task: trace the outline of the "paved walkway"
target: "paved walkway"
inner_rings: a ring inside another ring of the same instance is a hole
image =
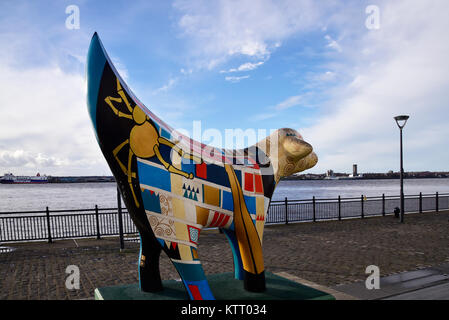
[[[367,289],[364,281],[343,285],[339,285],[333,288],[339,292],[345,293],[358,299],[369,300],[449,300],[449,262],[438,266],[428,268],[396,274],[380,278],[378,289]]]
[[[265,230],[263,247],[266,270],[275,273],[283,272],[324,286],[336,288],[337,285],[343,285],[366,280],[365,268],[369,265],[378,265],[382,277],[406,271],[428,268],[449,262],[449,211],[445,212],[406,215],[404,225],[392,217],[383,217],[353,220],[269,226]],[[138,281],[137,271],[138,243],[127,243],[124,252],[118,252],[118,238],[111,238],[100,240],[65,240],[52,243],[1,244],[15,249],[12,253],[0,253],[0,299],[92,299],[95,287],[134,283]],[[229,272],[233,270],[232,254],[224,235],[214,231],[203,231],[200,240],[199,253],[206,273]],[[65,282],[68,275],[65,271],[68,265],[77,265],[80,270],[80,289],[71,291],[65,288]],[[163,279],[180,278],[166,256],[161,255],[161,273]]]

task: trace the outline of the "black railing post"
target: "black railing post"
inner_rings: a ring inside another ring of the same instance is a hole
[[[285,199],[285,223],[288,224],[288,200],[286,196]]]
[[[419,213],[422,213],[423,212],[422,207],[422,192],[420,192],[419,199]]]
[[[382,194],[382,215],[384,216],[386,215],[385,202],[385,194]]]
[[[316,222],[316,200],[314,195],[313,198],[313,222]]]
[[[100,237],[100,231],[99,218],[99,214],[98,207],[99,206],[95,205],[95,209],[96,223],[97,238],[99,241]]]
[[[338,220],[342,221],[341,220],[341,197],[339,194],[338,199]]]
[[[364,219],[364,197],[365,196],[361,195],[361,218]]]
[[[120,250],[123,250],[124,248],[123,226],[122,214],[121,201],[121,197],[119,188],[117,186],[117,195],[118,213],[119,232],[120,246]]]
[[[47,225],[48,239],[48,243],[52,243],[51,231],[50,220],[50,212],[48,206],[46,208]]]
[[[440,193],[436,192],[436,212],[439,212],[439,194]]]

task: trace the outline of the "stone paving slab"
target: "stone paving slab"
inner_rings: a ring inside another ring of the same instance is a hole
[[[425,288],[411,292],[409,292],[394,296],[386,299],[387,300],[449,300],[449,282],[445,282],[445,283]]]
[[[264,233],[263,246],[265,267],[268,272],[276,273],[283,272],[317,284],[328,287],[366,280],[365,268],[369,265],[378,265],[382,277],[406,271],[412,271],[440,265],[449,262],[449,211],[437,213],[429,213],[406,215],[404,224],[390,216],[374,218],[267,226]],[[14,251],[7,253],[0,253],[0,299],[92,299],[95,288],[100,287],[134,283],[138,282],[137,265],[139,247],[138,243],[126,242],[126,249],[120,253],[118,238],[107,238],[102,240],[91,239],[61,240],[50,244],[42,242],[15,244],[2,243],[1,246],[15,247]],[[224,235],[214,231],[202,232],[200,239],[199,253],[206,274],[233,272],[232,252]],[[65,282],[68,275],[65,272],[68,265],[77,265],[80,270],[80,290],[66,290]],[[163,280],[180,278],[168,258],[162,253],[160,262],[161,276]]]
[[[449,266],[449,262],[440,266],[392,275],[380,278],[379,289],[367,289],[364,281],[343,285],[336,285],[333,289],[350,295],[362,300],[378,300],[382,299],[389,300],[401,300],[406,298],[411,299],[421,299],[425,298],[430,299],[449,299],[449,292],[447,291],[449,282],[449,275],[445,271]]]

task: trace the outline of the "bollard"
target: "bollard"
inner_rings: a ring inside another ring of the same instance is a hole
[[[314,195],[313,198],[313,222],[316,222],[316,200]]]
[[[422,207],[422,192],[420,192],[419,199],[419,213],[422,213],[423,212]]]
[[[288,223],[288,200],[286,196],[285,198],[285,221],[287,225]]]
[[[95,209],[96,223],[97,236],[97,240],[100,240],[100,233],[99,218],[99,214],[98,207],[99,206],[95,205]]]
[[[436,212],[439,212],[439,194],[440,193],[436,192]]]
[[[52,243],[51,231],[50,220],[50,212],[48,207],[47,205],[46,210],[47,223],[48,239],[48,243]]]
[[[339,194],[338,199],[338,220],[342,221],[341,220],[341,197]]]
[[[382,215],[384,216],[386,215],[385,204],[385,194],[382,194]]]
[[[123,226],[122,214],[121,201],[121,197],[119,188],[117,186],[117,195],[118,213],[119,232],[120,246],[120,250],[122,250],[124,249],[124,245]]]
[[[361,218],[364,219],[364,197],[365,196],[361,195]]]

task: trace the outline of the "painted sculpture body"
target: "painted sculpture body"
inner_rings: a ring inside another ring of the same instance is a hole
[[[159,269],[159,257],[162,250],[168,255],[178,272],[191,299],[214,299],[206,279],[197,250],[200,231],[205,227],[218,227],[223,230],[230,243],[234,259],[235,278],[243,280],[245,289],[258,292],[265,289],[264,266],[262,252],[262,238],[266,213],[276,185],[282,177],[311,168],[316,164],[317,158],[309,144],[294,129],[280,129],[254,146],[241,150],[223,150],[204,145],[179,134],[149,111],[131,92],[113,66],[100,41],[98,35],[94,33],[89,50],[87,64],[88,93],[87,98],[88,109],[93,123],[98,143],[115,177],[127,208],[140,234],[141,244],[139,271],[140,290],[151,292],[163,290]]]

